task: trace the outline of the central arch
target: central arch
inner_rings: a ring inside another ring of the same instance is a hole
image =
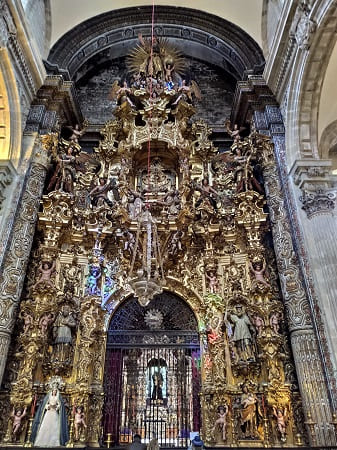
[[[155,432],[161,446],[186,446],[191,432],[200,429],[200,407],[198,394],[200,390],[200,350],[197,320],[192,310],[184,300],[174,293],[165,292],[156,296],[145,308],[140,305],[135,297],[130,297],[119,306],[111,319],[108,331],[104,383],[105,398],[103,422],[105,440],[110,434],[112,441],[116,444],[131,442],[134,434],[140,434],[144,442],[149,442]]]

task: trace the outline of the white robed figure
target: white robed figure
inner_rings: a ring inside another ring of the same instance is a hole
[[[66,413],[63,400],[57,388],[53,386],[50,392],[47,393],[35,416],[32,428],[31,441],[36,447],[55,447],[66,444],[69,439]]]

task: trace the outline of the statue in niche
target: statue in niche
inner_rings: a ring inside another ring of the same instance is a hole
[[[237,305],[235,308],[235,314],[230,314],[230,319],[234,326],[234,332],[232,337],[232,341],[234,342],[239,362],[251,362],[255,361],[255,354],[254,350],[255,346],[253,335],[255,331],[254,327],[244,309],[242,305]]]
[[[72,331],[76,326],[76,321],[69,305],[65,304],[62,308],[55,320],[53,327],[53,336],[54,340],[53,345],[53,360],[61,362],[70,360],[72,341]]]
[[[208,178],[204,178],[200,186],[195,186],[195,190],[200,192],[200,198],[196,201],[195,205],[196,213],[196,219],[198,220],[207,221],[216,214],[217,209],[216,205],[216,201],[214,197],[220,195],[209,184]]]
[[[227,270],[226,273],[226,281],[225,285],[228,289],[229,293],[242,292],[242,281],[244,278],[244,270],[242,266],[237,265],[234,259],[232,259],[230,265]]]
[[[243,433],[245,438],[249,438],[253,439],[256,438],[257,430],[258,411],[257,404],[257,398],[254,393],[250,392],[249,388],[245,382],[242,387],[242,394],[240,398],[240,407],[241,429]]]
[[[223,405],[221,405],[217,408],[218,416],[218,417],[215,422],[214,425],[212,432],[215,433],[218,426],[220,428],[221,432],[221,436],[223,441],[226,441],[226,432],[227,420],[226,420],[229,410],[227,404]]]
[[[124,251],[125,251],[131,254],[133,253],[135,247],[136,241],[134,234],[128,230],[127,230],[125,231],[124,231],[123,235],[125,239],[124,246]]]
[[[58,385],[54,382],[50,391],[46,394],[35,415],[32,427],[31,441],[35,447],[55,447],[64,446],[69,439],[67,416],[64,401],[58,389]]]
[[[109,182],[105,177],[99,177],[99,185],[93,188],[89,193],[89,195],[92,199],[92,205],[98,208],[102,206],[107,205],[111,208],[113,206],[113,202],[108,198],[108,192],[112,190],[114,197],[115,201],[119,201],[119,195],[116,180],[112,178]]]
[[[54,259],[53,262],[45,261],[41,261],[38,271],[39,275],[40,274],[38,279],[34,285],[33,288],[35,289],[38,285],[43,283],[51,287],[54,287],[54,282],[50,279],[55,271],[56,264]]]
[[[164,377],[162,372],[162,368],[158,366],[154,366],[156,367],[153,367],[153,372],[151,377],[152,379],[152,385],[151,400],[158,404],[163,404],[164,397],[163,395]]]

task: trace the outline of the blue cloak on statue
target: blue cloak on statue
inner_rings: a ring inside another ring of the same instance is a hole
[[[44,447],[49,447],[61,445],[63,446],[68,442],[69,438],[68,424],[66,410],[64,402],[59,392],[59,391],[52,390],[44,397],[43,401],[38,408],[33,421],[32,427],[32,431],[30,440],[34,445]]]

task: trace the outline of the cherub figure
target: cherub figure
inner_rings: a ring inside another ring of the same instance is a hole
[[[16,440],[22,429],[22,420],[26,415],[27,408],[25,406],[24,411],[22,408],[18,408],[17,411],[14,407],[12,412],[11,417],[13,421],[13,426],[12,430],[13,438]]]
[[[53,321],[54,319],[54,315],[51,313],[44,313],[46,314],[42,315],[39,321],[39,327],[41,331],[41,335],[46,337],[49,326]]]
[[[172,75],[174,71],[175,67],[169,63],[168,62],[165,66],[165,81],[168,82],[172,81],[173,78]]]
[[[222,405],[217,408],[218,415],[218,419],[215,421],[213,429],[213,434],[215,431],[217,426],[219,426],[222,432],[222,440],[226,442],[226,417],[228,413],[228,407],[225,403],[225,405]]]
[[[251,261],[249,265],[249,266],[255,277],[255,283],[261,283],[265,286],[269,288],[270,284],[265,280],[264,275],[266,269],[264,259],[263,262],[259,261],[252,264]]]
[[[121,104],[125,102],[129,103],[130,107],[135,107],[134,103],[131,100],[129,96],[132,94],[132,90],[129,88],[126,80],[124,80],[122,86],[119,86],[119,84],[117,80],[113,83],[108,99],[113,100],[117,100],[118,103]]]
[[[136,240],[134,234],[128,230],[127,229],[124,233],[124,235],[126,239],[124,245],[124,250],[129,252],[131,254],[133,253],[136,242]]]
[[[80,131],[79,124],[76,124],[74,128],[70,126],[66,127],[67,128],[72,132],[71,137],[70,135],[69,141],[72,143],[78,144],[79,138],[84,134],[85,130],[85,128],[84,128],[81,130]]]
[[[84,419],[85,417],[82,406],[78,406],[80,407],[74,407],[74,412],[73,410],[74,418],[75,438],[77,442],[80,438],[80,432],[81,432],[83,428],[87,428],[87,426]]]
[[[258,315],[254,315],[253,318],[253,322],[257,331],[257,335],[260,336],[262,332],[262,330],[264,326],[264,320]]]
[[[99,295],[99,290],[97,284],[97,280],[100,278],[101,274],[99,267],[92,267],[91,266],[89,275],[87,281],[86,289],[86,293],[90,295]]]
[[[56,263],[54,261],[51,263],[47,261],[41,261],[40,268],[39,266],[38,272],[40,273],[40,277],[39,278],[33,287],[35,289],[39,284],[44,283],[52,287],[54,287],[54,283],[52,282],[51,277],[55,270]]]
[[[234,142],[235,143],[241,140],[241,138],[240,133],[245,130],[245,127],[241,127],[239,128],[237,124],[234,124],[234,127],[232,131],[230,127],[231,125],[230,120],[226,120],[224,126],[225,124],[225,128],[228,134],[233,138]]]
[[[208,276],[207,272],[206,275],[207,280],[208,278],[209,283],[209,287],[210,293],[215,294],[219,292],[219,282],[216,275],[214,271],[211,271]]]
[[[279,334],[280,326],[280,316],[278,312],[274,312],[270,317],[270,325],[273,330],[276,334]]]
[[[285,406],[283,412],[281,408],[277,408],[273,405],[273,414],[277,421],[277,427],[279,432],[281,436],[281,440],[284,441],[286,440],[286,426],[287,426],[286,422],[287,414],[287,410]]]
[[[31,315],[25,311],[23,311],[22,316],[23,322],[24,320],[23,333],[25,334],[27,333],[29,329],[33,327],[33,319],[32,315]]]

